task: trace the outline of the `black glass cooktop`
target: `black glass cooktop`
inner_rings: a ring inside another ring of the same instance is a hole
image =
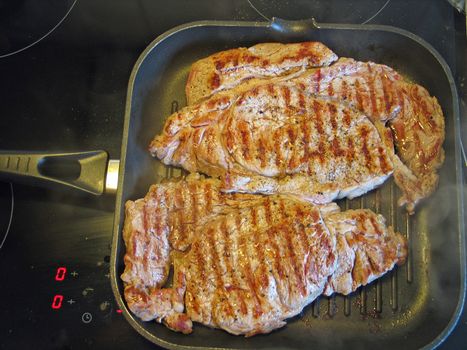
[[[119,159],[127,84],[132,66],[141,52],[155,37],[174,26],[190,21],[206,19],[264,20],[273,16],[291,19],[314,17],[320,22],[377,23],[398,26],[420,35],[434,46],[444,57],[457,77],[461,93],[466,72],[458,69],[465,64],[465,19],[444,0],[418,1],[269,1],[255,0],[217,1],[215,6],[209,1],[104,1],[46,0],[39,2],[31,0],[11,1],[0,0],[0,150],[77,151],[104,149],[115,159]],[[109,261],[114,203],[114,196],[95,197],[70,191],[56,190],[4,182],[0,187],[0,349],[95,349],[158,348],[133,331],[116,306],[109,282]],[[464,343],[461,333],[467,330],[466,318],[464,315],[454,333],[443,346],[447,348],[458,348]]]

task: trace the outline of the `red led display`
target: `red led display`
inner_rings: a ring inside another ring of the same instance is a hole
[[[63,281],[65,277],[67,269],[65,268],[67,267],[60,267],[58,268],[57,269],[55,279],[57,281]]]
[[[62,305],[63,299],[64,298],[63,295],[55,295],[52,302],[51,307],[54,309],[60,309]]]
[[[120,314],[122,313],[122,310],[121,309],[117,309],[116,312]]]

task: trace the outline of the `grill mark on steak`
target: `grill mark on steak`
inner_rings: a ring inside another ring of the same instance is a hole
[[[316,64],[319,60],[318,56],[317,58],[316,56],[312,46],[314,44],[311,42],[304,42],[299,44],[300,48],[297,57],[292,56],[291,59],[301,59],[306,58],[312,65]]]
[[[371,65],[370,63],[367,63],[368,74],[366,76],[368,79],[367,83],[369,88],[370,97],[371,103],[371,110],[372,114],[370,115],[375,115],[375,114],[377,110],[377,104],[375,92],[375,83],[372,70]]]
[[[212,163],[215,163],[216,158],[215,157],[217,156],[215,148],[215,137],[216,131],[213,129],[207,131],[205,139],[207,142],[207,144],[208,154],[213,156],[213,160]]]
[[[238,243],[239,257],[241,260],[238,267],[241,269],[241,275],[243,275],[253,295],[254,303],[254,307],[253,314],[255,318],[259,317],[262,313],[261,300],[257,294],[257,288],[253,274],[249,257],[248,247],[248,243],[246,239],[246,235],[243,232],[241,222],[241,218],[237,212],[235,218],[235,226],[238,231],[240,235]]]
[[[315,100],[313,100],[312,108],[313,108],[315,119],[315,123],[317,130],[318,133],[320,137],[324,134],[323,122],[322,117],[322,111],[323,107],[321,103],[319,101]]]
[[[265,216],[266,223],[268,227],[270,227],[272,223],[271,210],[271,201],[270,197],[267,197],[264,204]]]
[[[340,146],[338,138],[338,134],[339,128],[338,130],[337,111],[335,105],[331,104],[329,104],[328,109],[330,113],[330,121],[332,128],[332,142],[331,140],[332,145],[331,149],[334,156],[334,157],[338,157],[343,155],[344,153]]]
[[[275,234],[269,235],[269,242],[271,246],[273,255],[274,257],[274,266],[279,276],[279,279],[283,279],[285,275],[282,264],[281,263],[281,253],[277,242],[276,241],[278,235],[277,233]],[[273,206],[274,204],[274,207],[278,204],[274,201]],[[278,220],[282,219],[279,216]],[[277,214],[281,215],[281,212]]]
[[[288,294],[289,296],[290,286],[287,289],[282,282],[286,277],[287,273],[286,266],[284,256],[281,251],[280,246],[280,238],[281,234],[277,231],[277,227],[275,227],[270,229],[269,238],[268,238],[271,249],[270,250],[273,256],[274,260],[274,269],[277,273],[276,282],[276,286],[277,292],[281,301],[285,304]],[[278,204],[276,203],[274,207]]]
[[[255,87],[251,90],[251,94],[252,98],[256,97],[258,95],[259,91],[259,87]]]
[[[297,257],[295,253],[295,246],[292,240],[292,231],[290,226],[283,225],[282,227],[285,239],[287,243],[287,248],[288,252],[287,256],[290,263],[295,280],[296,284],[301,295],[304,296],[306,292],[303,279],[302,280],[302,276],[301,270],[297,264]]]
[[[316,91],[314,92],[318,93],[320,90],[321,74],[321,69],[318,68],[316,71],[315,75],[316,79],[315,77],[316,87]]]
[[[385,156],[386,154],[386,152],[384,148],[380,146],[377,148],[378,152],[378,156],[380,167],[384,173],[388,172],[391,168],[387,161]]]
[[[362,93],[359,79],[357,78],[355,82],[355,86],[356,88],[355,90],[357,102],[357,108],[360,110],[362,110],[364,105],[363,102]]]
[[[305,113],[305,110],[306,106],[304,94],[301,92],[299,92],[298,96],[299,102],[299,106],[301,111],[299,112],[304,113]],[[304,90],[303,88],[302,91]]]
[[[196,263],[197,274],[204,282],[206,279],[206,272],[205,270],[206,262],[203,255],[201,246],[202,242],[195,242],[191,248],[195,255]],[[195,282],[194,286],[194,290],[192,294],[193,298],[191,307],[192,306],[196,314],[200,315],[200,306],[198,301],[198,297],[201,293],[201,284],[196,284]]]
[[[240,122],[237,124],[240,130],[241,136],[241,145],[243,157],[247,160],[250,159],[250,137],[249,133],[248,126],[245,122]]]
[[[326,149],[324,137],[324,132],[322,116],[322,111],[323,107],[318,101],[314,100],[312,105],[314,113],[314,122],[316,129],[318,133],[318,149],[312,152],[313,156],[318,157],[319,162],[322,164],[325,162],[325,153]]]
[[[344,81],[346,80],[342,81],[341,85],[342,91],[341,93],[345,101],[346,100],[347,100],[349,96],[348,95],[349,91],[348,90],[348,85],[346,81]]]
[[[335,157],[339,157],[343,155],[345,153],[340,147],[339,142],[336,136],[334,136],[334,138],[332,140],[332,147],[331,147],[333,154]]]
[[[296,272],[293,267],[293,263],[291,260],[292,252],[291,248],[289,244],[288,230],[287,225],[281,224],[277,225],[276,234],[278,239],[280,240],[278,246],[284,248],[284,252],[280,252],[281,256],[282,263],[281,265],[285,266],[285,275],[287,279],[292,279],[293,276],[296,276]],[[282,218],[287,219],[287,213],[285,209],[284,202],[280,199],[278,200],[279,210]],[[289,300],[293,292],[292,287],[292,283],[287,284],[287,294]],[[281,223],[284,220],[280,220]]]
[[[321,219],[320,214],[318,210],[312,210],[311,212],[312,222],[312,226],[315,231],[316,229],[316,233],[317,237],[323,237],[325,233],[321,224]],[[328,256],[328,260],[329,259],[332,257]],[[328,243],[328,247],[330,245],[329,241]],[[324,251],[329,251],[329,249],[328,249]],[[325,243],[325,241],[321,242],[324,243]],[[315,272],[318,273],[318,272],[319,271]]]
[[[442,140],[438,140],[435,142],[435,146],[433,147],[431,152],[426,155],[425,153],[425,161],[427,162],[431,162],[435,160],[439,155],[436,150],[441,149],[442,144]],[[424,169],[426,173],[426,171],[428,169]]]
[[[154,212],[150,214],[150,224],[154,223],[154,230],[155,228],[154,234],[158,236],[162,234],[161,220],[158,220],[158,217],[162,219],[164,212],[163,214],[163,209],[160,205],[156,205],[155,210]],[[165,202],[165,198],[163,194],[163,192],[158,190],[156,193],[154,200],[156,203]]]
[[[392,104],[392,95],[393,91],[391,82],[388,78],[386,74],[382,74],[381,77],[382,86],[383,90],[383,95],[385,107],[386,114],[389,115],[391,106]]]
[[[217,89],[220,85],[220,78],[218,74],[217,73],[213,73],[210,83],[212,91],[213,90]]]
[[[416,89],[411,88],[413,87],[408,87],[405,92],[408,93],[412,100],[411,103],[413,110],[414,114],[416,115],[420,115],[420,109],[419,99],[416,92]]]
[[[177,229],[172,232],[170,236],[170,240],[173,247],[175,241],[183,241],[183,239],[187,236],[186,232],[186,228],[185,217],[186,214],[184,210],[178,210],[178,211],[174,213],[175,220],[174,224]]]
[[[256,285],[258,294],[259,292],[261,297],[265,297],[264,296],[262,289],[268,286],[268,282],[267,275],[265,260],[264,249],[265,248],[261,241],[261,237],[264,235],[259,231],[258,222],[258,211],[261,207],[252,207],[250,211],[251,215],[252,225],[252,232],[256,232],[253,236],[254,242],[252,249],[256,256],[258,260],[259,264],[259,268],[256,269],[260,271],[257,278],[254,279],[261,284]],[[252,273],[255,275],[255,272]]]
[[[195,184],[191,184],[188,188],[191,196],[191,204],[192,214],[191,219],[192,217],[192,223],[195,224],[198,222],[198,206],[197,191],[197,187]]]
[[[292,149],[296,149],[296,141],[297,135],[296,133],[295,126],[289,124],[286,130],[291,150]],[[290,152],[290,154],[289,161],[287,165],[287,169],[291,172],[299,165],[298,152]]]
[[[206,213],[208,213],[212,212],[212,188],[210,183],[206,183],[206,185],[204,188],[204,201],[206,204]]]
[[[419,133],[415,132],[413,136],[414,138],[415,147],[418,149],[422,148],[421,147],[421,141],[419,135]],[[418,157],[422,165],[426,163],[426,161],[424,158],[424,153],[422,152],[417,152],[415,156]]]
[[[355,156],[355,146],[353,141],[350,137],[347,141],[347,160],[350,164],[351,163]]]
[[[151,223],[155,228],[154,236],[158,237],[158,239],[163,239],[162,235],[165,235],[164,228],[162,224],[163,221],[167,220],[167,208],[157,204],[161,202],[165,202],[166,198],[166,191],[157,190],[156,195],[154,199],[155,203],[155,209],[153,214],[151,214]],[[154,252],[151,258],[151,264],[157,261],[162,261],[163,258],[161,253],[156,249],[150,249]],[[153,244],[155,244],[156,240],[153,240]]]
[[[228,291],[235,291],[240,307],[239,311],[244,315],[248,314],[247,313],[247,306],[244,299],[241,295],[239,296],[240,283],[238,279],[238,268],[234,268],[232,264],[233,260],[232,254],[235,252],[232,249],[232,244],[229,230],[227,226],[227,220],[225,216],[220,223],[220,230],[224,243],[224,259],[227,272],[231,272],[232,285],[230,286]]]
[[[328,109],[330,113],[330,121],[334,135],[336,135],[336,133],[338,129],[338,125],[336,116],[337,112],[336,106],[332,104],[328,104]]]
[[[275,132],[274,130],[274,146],[275,162],[276,166],[280,169],[281,169],[283,160],[282,157],[281,137],[281,133],[280,130],[276,130]]]
[[[251,222],[253,226],[253,231],[256,231],[257,229],[257,216],[256,209],[254,208],[252,208],[250,212],[251,218]]]
[[[214,241],[214,237],[218,238],[218,233],[222,234],[222,232],[214,231],[212,227],[209,227],[207,234],[207,241],[208,245],[207,248],[207,252],[212,258],[212,264],[216,286],[219,293],[223,294],[225,282],[223,276],[225,275],[221,273],[219,266],[221,263],[225,263],[227,259],[223,256],[219,256],[218,251],[217,253],[216,245]],[[221,295],[221,296],[226,307],[226,310],[229,315],[233,315],[234,314],[232,306],[229,302],[228,299]],[[217,302],[215,295],[214,294],[211,300],[211,310],[215,310]],[[230,272],[227,269],[226,272]]]
[[[308,119],[309,118],[303,118],[302,125],[301,123],[301,127],[303,134],[302,138],[303,146],[303,154],[301,162],[305,164],[307,169],[306,171],[309,176],[311,172],[310,163],[310,146],[309,144],[311,139],[310,124],[311,124]]]
[[[350,126],[351,122],[351,118],[348,110],[346,109],[344,109],[343,112],[344,116],[343,120],[344,122],[344,126],[348,129]]]
[[[150,227],[149,220],[149,216],[147,208],[148,206],[148,202],[146,202],[143,207],[143,228],[145,232],[149,232],[148,231]]]
[[[232,127],[232,123],[233,123],[232,119],[229,119],[226,124],[226,126],[223,131],[225,136],[224,137],[225,142],[227,151],[231,154],[232,153],[234,152],[234,146],[235,148],[234,140],[234,136]]]
[[[354,215],[355,219],[359,222],[359,225],[361,225],[364,231],[365,230],[366,230],[367,221],[365,216],[363,212],[359,212]],[[357,240],[361,242],[364,237],[356,236]],[[370,218],[370,222],[373,228],[375,228],[375,227],[371,221],[371,219]],[[376,226],[376,231],[378,231],[377,227]],[[372,219],[374,219],[373,217]]]
[[[289,124],[287,127],[287,135],[291,144],[295,144],[296,139],[297,135],[295,131],[295,127],[294,126]]]
[[[250,63],[254,61],[258,60],[258,57],[251,55],[244,55],[240,56],[240,59],[246,61],[244,62]],[[233,61],[233,65],[234,67],[238,66],[239,62],[239,55],[235,55]]]
[[[273,95],[274,93],[274,84],[270,83],[272,84],[268,84],[267,86],[267,90],[270,95]]]
[[[332,81],[330,82],[329,83],[327,88],[327,92],[329,96],[334,96],[333,82]]]
[[[289,235],[292,252],[292,259],[294,266],[294,270],[296,274],[297,278],[299,282],[299,286],[302,296],[306,296],[306,279],[304,274],[304,270],[302,270],[301,265],[296,265],[299,261],[297,256],[296,251],[301,255],[306,256],[306,238],[302,237],[300,228],[297,230],[298,221],[303,222],[303,213],[297,204],[292,207],[292,212],[289,217],[293,218],[291,225],[287,227],[290,231]],[[298,230],[299,234],[297,235],[292,232],[297,232]],[[291,231],[293,227],[295,231]]]
[[[370,152],[368,148],[368,135],[369,131],[365,125],[364,125],[359,128],[359,133],[361,140],[362,143],[361,150],[363,153],[365,160],[365,165],[368,169],[372,170],[372,160]]]
[[[266,259],[265,252],[268,247],[267,237],[263,234],[256,234],[255,239],[256,249],[258,257],[258,260],[260,264],[260,274],[259,279],[261,283],[262,290],[266,289],[269,286],[268,269],[271,264],[269,260]],[[264,204],[258,207],[257,211],[256,209],[252,210],[256,215],[260,216],[260,223],[261,219],[266,220],[265,213],[261,215],[261,212],[265,212]],[[265,297],[264,293],[261,290],[261,297]],[[256,226],[255,231],[258,231],[258,228]]]
[[[174,191],[174,207],[179,208],[183,208],[184,204],[183,192],[183,188],[181,185],[181,187],[178,191]]]
[[[373,228],[375,232],[379,235],[381,234],[379,226],[376,221],[374,216],[370,216],[370,221]],[[365,220],[365,219],[364,215],[363,217],[361,217],[359,218]]]
[[[318,150],[314,154],[318,156],[319,163],[324,164],[326,155],[326,144],[321,135],[319,138]]]
[[[436,130],[438,127],[429,116],[430,116],[429,108],[427,105],[427,100],[420,95],[419,90],[420,89],[415,89],[416,91],[416,95],[418,99],[417,101],[418,103],[421,107],[422,112],[422,116],[424,117],[423,121],[427,124],[428,124],[429,128]]]
[[[305,259],[308,259],[308,255],[310,254],[310,248],[312,244],[309,236],[305,230],[305,223],[304,225],[305,215],[298,205],[296,208],[296,223],[294,224],[298,226],[298,235],[297,240],[299,244],[301,250]],[[303,280],[306,284],[307,276],[306,265],[303,271]]]
[[[191,202],[192,198],[189,189],[188,184],[184,184],[184,186],[180,189],[182,201],[179,207],[180,220],[181,224],[178,231],[177,241],[181,241],[185,240],[188,236],[188,223],[193,222],[193,209],[190,210],[191,206]]]
[[[280,251],[278,246],[274,239],[276,232],[272,229],[273,221],[271,204],[275,207],[276,203],[271,203],[270,197],[268,196],[265,201],[264,206],[264,212],[266,224],[269,229],[266,234],[265,251],[272,253],[267,255],[273,259],[270,262],[271,269],[271,273],[273,274],[276,281],[282,279],[285,275],[280,262]],[[277,290],[279,294],[279,285]],[[279,216],[278,220],[282,219]]]
[[[217,71],[219,71],[223,69],[227,61],[225,60],[214,60],[214,64]]]
[[[258,138],[257,145],[256,150],[257,148],[257,156],[259,159],[261,168],[265,168],[267,164],[266,159],[267,153],[266,155],[267,149],[267,148],[265,145],[265,141],[262,136],[259,136]]]
[[[420,116],[422,116],[423,120],[417,124],[421,127],[424,121],[429,127],[431,129],[436,132],[439,128],[439,126],[435,123],[431,117],[431,112],[429,111],[434,109],[433,106],[428,107],[427,102],[428,104],[427,98],[424,98],[424,96],[420,95],[420,90],[417,86],[413,88],[414,91],[413,95],[417,105],[421,111]],[[431,104],[431,98],[429,101],[430,101]]]
[[[286,107],[289,107],[290,105],[291,99],[291,95],[289,87],[283,86],[281,90],[281,94],[284,98]]]

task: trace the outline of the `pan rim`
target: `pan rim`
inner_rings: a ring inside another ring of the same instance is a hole
[[[136,331],[151,342],[170,349],[234,349],[226,347],[205,347],[181,345],[169,342],[157,337],[143,328],[129,311],[123,300],[123,296],[119,289],[117,269],[117,245],[123,239],[120,235],[121,229],[120,221],[123,196],[122,189],[125,175],[124,170],[126,161],[128,141],[134,85],[137,75],[142,64],[151,51],[164,41],[177,33],[199,27],[272,27],[277,21],[294,22],[304,22],[283,20],[273,17],[271,21],[234,21],[208,20],[194,21],[179,25],[163,33],[155,38],[140,55],[134,65],[129,79],[125,109],[123,135],[119,173],[118,187],[116,197],[111,253],[111,285],[114,297],[125,318]],[[455,129],[455,142],[454,153],[456,165],[456,181],[458,190],[462,179],[463,167],[462,169],[459,141],[461,136],[460,129],[460,120],[458,96],[455,82],[450,69],[443,57],[425,40],[413,33],[403,29],[386,25],[364,24],[318,23],[313,20],[314,30],[326,29],[339,30],[379,31],[395,33],[407,37],[421,45],[432,54],[443,69],[451,88],[454,125]],[[465,301],[466,283],[466,259],[464,209],[464,192],[457,190],[459,250],[460,260],[460,286],[458,302],[450,320],[442,331],[429,343],[421,349],[430,349],[439,346],[449,335],[455,327],[461,315]]]

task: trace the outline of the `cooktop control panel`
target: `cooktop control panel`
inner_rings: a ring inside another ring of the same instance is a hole
[[[13,185],[13,217],[11,225],[14,229],[7,232],[8,221],[3,225],[0,240],[4,244],[0,249],[0,280],[3,305],[0,309],[0,349],[31,348],[31,338],[35,347],[39,349],[125,348],[136,342],[140,348],[154,347],[132,329],[117,306],[111,287],[110,278],[110,246],[112,231],[114,197],[95,198],[44,190],[25,186]],[[8,186],[1,192],[0,212],[9,213],[11,208],[11,194]]]
[[[96,278],[92,275],[100,274],[109,281],[110,275],[103,262],[95,267],[97,271],[87,271],[76,266],[59,266],[52,272],[50,284],[51,288],[51,293],[49,302],[51,311],[55,318],[59,318],[63,316],[87,324],[104,320],[112,316],[112,314],[121,315],[122,310],[116,308],[112,297],[110,299],[108,293],[102,291],[101,286],[95,285]]]

